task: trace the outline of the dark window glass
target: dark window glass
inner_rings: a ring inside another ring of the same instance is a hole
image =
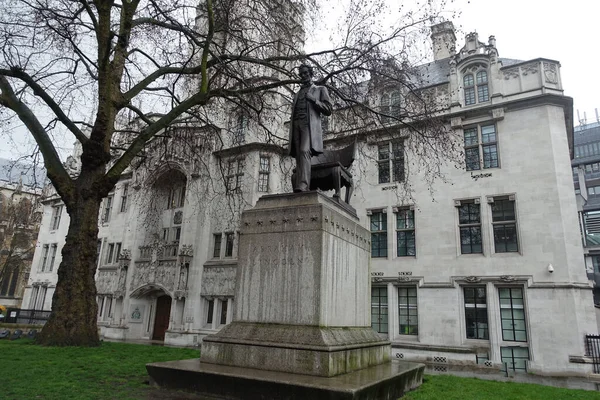
[[[371,257],[387,257],[387,215],[382,212],[373,212],[370,218],[371,242]]]
[[[405,209],[403,210],[399,210],[396,214],[397,244],[397,256],[416,256],[415,236],[414,210]]]
[[[418,335],[418,318],[417,295],[417,291],[416,287],[398,287],[398,294],[399,316],[399,333],[405,335]]]
[[[371,316],[372,328],[376,331],[380,333],[388,333],[388,308],[387,287],[377,287],[373,286],[371,292],[372,290],[371,303]]]
[[[226,299],[221,302],[221,310],[220,323],[221,325],[226,324],[228,308],[228,302]]]
[[[502,336],[504,341],[508,341],[527,342],[527,331],[526,326],[524,305],[523,292],[523,288],[499,288],[500,307],[501,315]]]
[[[459,228],[460,232],[461,254],[465,254],[482,253],[482,245],[481,222],[480,205],[473,202],[462,202],[461,206],[457,207],[459,216]]]
[[[220,234],[214,234],[214,243],[213,254],[213,258],[218,258],[220,257],[221,247],[221,243],[222,235]]]
[[[226,242],[225,257],[232,257],[233,253],[234,241],[234,233],[227,233],[226,236]]]
[[[518,252],[518,242],[516,226],[516,219],[514,201],[507,199],[494,199],[494,203],[492,203],[492,220],[494,235],[495,252]]]
[[[488,328],[487,303],[486,300],[486,290],[485,286],[479,286],[475,287],[464,287],[465,307],[466,333],[467,338],[472,339],[489,339]]]
[[[208,309],[206,323],[208,324],[212,324],[213,319],[214,305],[214,300],[208,300]]]
[[[503,364],[503,371],[506,371],[506,367],[510,370],[517,371],[527,371],[527,360],[529,360],[529,351],[528,347],[501,347],[501,360]]]

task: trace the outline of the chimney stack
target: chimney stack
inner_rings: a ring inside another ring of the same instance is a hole
[[[453,23],[449,21],[445,21],[431,27],[432,32],[431,36],[433,47],[435,61],[453,56],[456,51],[456,36],[455,36]]]

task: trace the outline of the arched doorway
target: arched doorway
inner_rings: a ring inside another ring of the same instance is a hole
[[[170,315],[171,307],[171,297],[167,295],[164,295],[157,297],[153,332],[152,336],[152,340],[164,341],[165,333],[169,326]]]

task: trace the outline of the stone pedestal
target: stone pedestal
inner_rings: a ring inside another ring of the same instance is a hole
[[[330,377],[387,362],[391,352],[389,342],[381,339],[371,328],[370,314],[369,231],[360,226],[352,208],[341,205],[317,191],[297,194],[263,196],[254,208],[243,213],[241,222],[235,300],[234,321],[218,333],[204,338],[201,355],[201,362],[233,366]]]
[[[148,364],[147,369],[153,382],[161,386],[192,390],[215,398],[240,399],[363,399],[394,400],[422,383],[424,366],[420,364],[390,362],[391,345],[372,330],[370,318],[370,232],[359,225],[354,209],[343,203],[338,203],[317,191],[297,194],[271,195],[262,197],[254,208],[243,213],[241,222],[233,322],[216,334],[203,338],[200,362],[193,360]]]

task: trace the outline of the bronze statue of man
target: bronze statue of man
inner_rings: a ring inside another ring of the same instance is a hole
[[[302,84],[300,89],[294,97],[289,135],[289,155],[296,158],[296,179],[293,183],[294,192],[310,191],[311,169],[311,157],[323,153],[323,137],[321,123],[321,115],[330,116],[332,112],[332,104],[327,89],[322,86],[317,86],[312,82],[313,74],[313,68],[306,64],[301,64],[298,69]]]

